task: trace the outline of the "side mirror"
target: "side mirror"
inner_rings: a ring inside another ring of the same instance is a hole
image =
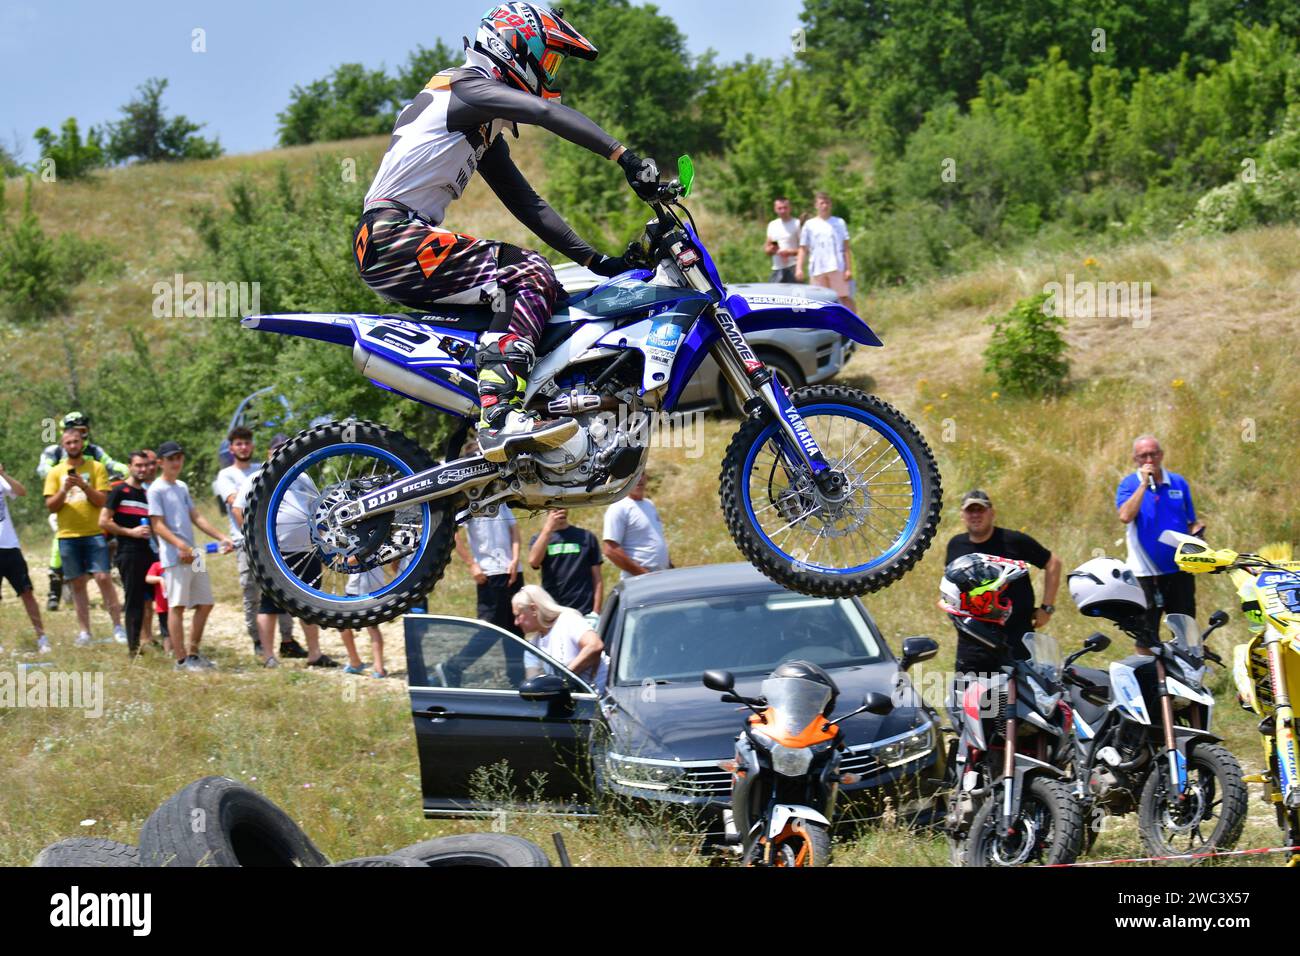
[[[890,713],[893,708],[893,704],[889,696],[876,692],[868,692],[864,697],[863,704],[863,708],[866,712],[878,715],[884,715]]]
[[[1223,609],[1218,609],[1209,617],[1209,623],[1211,627],[1216,628],[1224,626],[1229,620],[1229,615]]]
[[[916,663],[931,659],[936,656],[939,650],[938,642],[928,637],[918,636],[908,638],[903,641],[900,668],[906,670]]]
[[[681,184],[683,197],[689,197],[695,176],[695,171],[692,159],[689,155],[681,155],[678,161],[678,178]]]
[[[570,690],[566,681],[559,676],[548,674],[541,674],[525,681],[519,688],[519,694],[524,700],[546,702],[567,699],[570,695]]]
[[[1084,641],[1084,648],[1089,652],[1097,652],[1102,651],[1109,647],[1111,643],[1111,639],[1105,634],[1098,632],[1094,632]]]
[[[703,685],[712,690],[726,693],[734,690],[735,682],[734,676],[730,672],[723,670],[706,670],[702,676]]]

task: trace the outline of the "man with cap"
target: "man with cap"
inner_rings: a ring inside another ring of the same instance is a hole
[[[945,563],[950,564],[957,558],[967,554],[980,553],[1021,561],[1044,570],[1043,605],[1037,606],[1033,587],[1027,574],[1008,584],[1006,596],[1012,606],[1012,611],[1004,626],[1016,657],[1023,660],[1029,655],[1020,640],[1025,633],[1045,627],[1054,612],[1054,602],[1061,578],[1062,564],[1060,559],[1028,534],[995,526],[995,508],[986,492],[975,488],[962,497],[960,513],[967,531],[952,537],[948,542]],[[972,640],[970,648],[958,647],[957,671],[984,672],[986,661],[976,660],[979,648]]]
[[[159,446],[158,453],[162,463],[162,475],[151,483],[146,493],[150,522],[159,541],[159,556],[168,606],[170,637],[177,670],[197,671],[215,667],[214,663],[197,653],[213,603],[211,584],[205,567],[196,554],[194,530],[195,526],[219,542],[221,553],[230,553],[234,543],[195,509],[187,484],[179,478],[184,462],[184,451],[176,441],[166,441]],[[191,638],[187,649],[184,625],[185,610],[194,609]]]

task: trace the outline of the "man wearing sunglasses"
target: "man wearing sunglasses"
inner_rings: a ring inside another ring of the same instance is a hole
[[[619,163],[633,189],[648,196],[659,178],[654,160],[639,158],[583,114],[560,104],[556,78],[565,56],[594,61],[599,51],[556,12],[528,2],[499,3],[483,16],[472,46],[466,37],[466,63],[440,73],[398,114],[390,144],[366,196],[363,214],[354,234],[353,248],[360,277],[379,295],[410,308],[435,311],[440,304],[489,305],[493,313],[490,328],[481,337],[475,357],[481,413],[477,440],[486,459],[501,463],[515,453],[557,447],[577,433],[577,422],[569,417],[542,418],[525,410],[522,400],[535,359],[535,347],[553,311],[560,289],[552,267],[540,253],[502,242],[465,235],[441,227],[448,204],[460,197],[477,171],[512,214],[548,245],[600,275],[612,278],[629,269],[624,259],[597,254],[533,189],[511,159],[504,132],[522,123],[539,126],[599,155]]]

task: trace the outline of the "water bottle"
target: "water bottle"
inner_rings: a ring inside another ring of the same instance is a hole
[[[220,552],[220,544],[216,542],[212,542],[200,547],[196,547],[192,548],[192,569],[197,572],[201,572],[205,570],[205,555],[214,555]]]

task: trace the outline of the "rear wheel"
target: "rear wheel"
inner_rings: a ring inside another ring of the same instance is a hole
[[[1072,863],[1077,858],[1083,835],[1082,818],[1078,804],[1063,784],[1043,777],[1033,777],[1024,788],[1019,812],[1013,821],[1012,832],[1003,832],[1001,824],[1002,790],[998,787],[976,814],[972,823],[964,865],[972,867],[997,867]]]
[[[1229,751],[1215,743],[1197,743],[1189,747],[1187,758],[1187,783],[1183,800],[1178,799],[1166,755],[1158,757],[1142,791],[1139,808],[1139,827],[1145,847],[1151,856],[1171,856],[1233,849],[1245,824],[1248,797],[1239,764]]]
[[[359,628],[389,621],[421,602],[443,574],[453,546],[452,499],[447,498],[382,513],[353,525],[332,525],[329,515],[334,507],[433,466],[433,460],[420,446],[396,431],[372,422],[333,422],[305,431],[280,448],[253,480],[247,507],[245,546],[260,587],[282,609],[302,620],[332,628]]]
[[[834,494],[822,494],[808,473],[790,463],[799,459],[777,422],[748,419],[735,434],[725,456],[720,477],[722,506],[728,527],[738,547],[758,570],[786,588],[808,595],[842,597],[875,591],[897,580],[921,558],[936,531],[941,505],[940,475],[930,450],[917,428],[892,406],[859,390],[836,385],[799,388],[789,396],[841,484]]]

